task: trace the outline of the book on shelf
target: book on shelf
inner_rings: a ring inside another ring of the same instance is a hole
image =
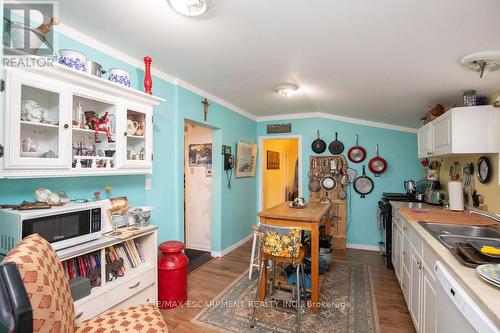
[[[105,256],[106,264],[116,270],[111,273],[113,278],[122,276],[125,272],[127,270],[136,268],[143,263],[145,263],[145,259],[143,253],[143,248],[139,242],[135,242],[131,240],[128,240],[121,243],[107,247],[105,250]],[[118,260],[122,263],[121,267],[117,268],[114,262]]]
[[[100,254],[98,252],[94,252],[69,259],[63,262],[63,266],[64,272],[67,278],[71,280],[79,276],[87,277],[88,272],[93,269],[100,268],[100,257],[99,259]]]

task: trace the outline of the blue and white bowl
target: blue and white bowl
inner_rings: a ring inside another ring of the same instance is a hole
[[[87,58],[85,54],[75,51],[67,49],[62,49],[58,51],[60,54],[59,63],[68,67],[81,71],[86,71],[86,66]]]
[[[129,80],[130,75],[128,71],[117,68],[111,68],[109,71],[110,74],[108,80],[111,81],[116,82],[125,86],[130,87],[130,78]]]

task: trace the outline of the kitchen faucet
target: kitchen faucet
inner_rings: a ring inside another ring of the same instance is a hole
[[[481,216],[486,217],[493,220],[498,223],[500,223],[500,216],[499,216],[496,214],[489,213],[481,211],[473,210],[469,210],[469,215],[471,215],[476,214]]]

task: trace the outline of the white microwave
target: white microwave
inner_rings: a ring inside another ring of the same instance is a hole
[[[110,229],[110,225],[106,209],[111,207],[109,200],[103,200],[101,201],[91,202],[79,204],[73,203],[58,207],[53,207],[50,209],[42,209],[21,211],[10,209],[0,209],[0,254],[6,255],[11,249],[25,237],[31,234],[37,233],[48,241],[53,246],[54,250],[58,250],[76,245],[99,238],[102,234]]]

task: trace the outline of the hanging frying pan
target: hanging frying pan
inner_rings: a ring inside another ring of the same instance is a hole
[[[309,177],[308,188],[310,192],[314,192],[315,193],[320,191],[321,189],[317,167],[316,162],[312,159],[311,158],[310,165],[310,170],[308,175]]]
[[[324,191],[329,192],[334,191],[337,185],[337,182],[333,176],[327,175],[328,176],[324,176],[321,180],[321,187]]]
[[[330,143],[328,148],[331,154],[334,155],[341,155],[344,150],[344,146],[342,142],[338,140],[338,134],[339,133],[335,132],[335,140]]]
[[[350,161],[354,163],[359,163],[365,160],[365,159],[367,155],[366,151],[363,147],[358,145],[358,136],[356,133],[356,144],[348,150],[348,154],[347,154]]]
[[[312,142],[311,147],[314,153],[319,154],[323,153],[326,149],[326,142],[321,139],[320,138],[319,129],[317,132],[317,139]]]
[[[373,191],[374,187],[374,183],[372,179],[366,176],[365,170],[365,166],[363,164],[362,171],[362,175],[356,178],[353,183],[353,187],[355,191],[359,194],[360,194],[361,198],[365,198],[365,196]]]
[[[382,173],[386,171],[387,167],[387,163],[384,158],[379,157],[379,146],[377,143],[376,148],[376,157],[373,158],[369,161],[368,166],[370,170],[374,175],[375,177],[379,177]]]

